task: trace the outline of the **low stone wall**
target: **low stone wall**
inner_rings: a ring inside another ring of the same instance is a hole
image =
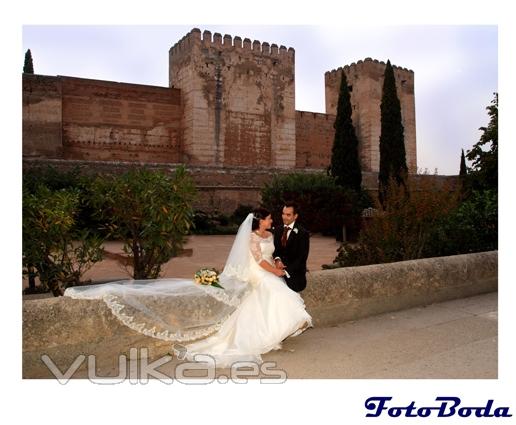
[[[498,283],[498,255],[497,251],[405,261],[401,262],[311,272],[308,276],[308,286],[303,295],[307,309],[313,317],[315,326],[325,326],[388,312],[496,291]]]
[[[313,317],[315,326],[325,326],[382,313],[490,292],[497,290],[497,251],[408,261],[395,263],[317,271],[308,274],[308,287],[302,294],[308,310]],[[138,334],[119,322],[102,301],[76,300],[65,297],[49,299],[23,301],[23,378],[39,378],[52,376],[40,357],[47,354],[63,373],[70,367],[79,354],[95,354],[98,377],[117,367],[119,354],[127,354],[130,348],[148,347],[150,359],[168,353],[171,344]]]

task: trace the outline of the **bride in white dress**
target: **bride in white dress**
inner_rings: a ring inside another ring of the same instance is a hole
[[[105,284],[67,288],[64,295],[78,299],[102,299],[118,319],[134,330],[152,337],[185,345],[187,359],[196,361],[196,354],[212,355],[216,367],[226,367],[237,361],[254,361],[260,363],[262,354],[281,347],[281,342],[287,337],[297,335],[312,325],[311,317],[304,308],[304,302],[300,295],[289,288],[282,277],[285,272],[275,267],[272,255],[274,250],[273,235],[268,231],[272,223],[271,214],[266,210],[260,208],[249,214],[240,227],[219,280],[223,289],[197,284],[191,279],[164,279],[119,281]]]
[[[217,365],[228,365],[235,361],[243,360],[261,362],[261,354],[281,348],[281,341],[290,336],[296,336],[312,324],[311,316],[305,310],[303,300],[300,295],[290,289],[282,278],[285,272],[275,267],[272,255],[274,251],[273,234],[268,231],[272,224],[271,214],[266,210],[261,208],[254,211],[242,225],[239,231],[242,241],[237,236],[232,250],[246,251],[246,246],[239,247],[239,243],[245,244],[245,237],[248,236],[249,267],[247,281],[251,287],[249,292],[235,311],[216,334],[204,340],[187,345],[187,358],[193,360],[195,354],[208,354],[214,357]],[[231,253],[224,272],[232,262]],[[251,229],[248,220],[252,223]],[[242,259],[242,264],[247,260]]]

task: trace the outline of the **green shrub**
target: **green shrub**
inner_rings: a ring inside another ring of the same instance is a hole
[[[87,201],[91,196],[90,192],[92,187],[93,177],[82,174],[79,168],[75,167],[70,170],[64,171],[49,165],[33,167],[23,171],[23,183],[24,189],[30,193],[35,193],[40,186],[45,186],[51,191],[55,191],[73,189],[79,193],[79,201],[75,218],[77,228],[86,230],[102,238],[106,238],[107,234],[103,229],[102,223],[95,217],[94,212]]]
[[[250,213],[253,211],[254,207],[250,205],[244,205],[240,204],[234,211],[230,217],[230,221],[231,223],[240,225],[245,219],[248,215]]]
[[[274,177],[271,183],[266,185],[262,191],[262,205],[272,211],[274,223],[281,223],[281,213],[283,205],[286,200],[294,200],[299,206],[299,222],[312,233],[319,232],[326,235],[337,235],[342,232],[343,224],[347,227],[349,236],[358,233],[360,213],[367,202],[366,196],[360,197],[353,191],[336,185],[334,178],[323,174],[294,173]]]
[[[77,222],[80,200],[80,191],[76,189],[66,189],[52,190],[43,185],[29,187],[24,186],[23,195],[23,226],[22,230],[23,250],[23,261],[24,273],[33,278],[38,276],[42,286],[51,290],[55,296],[62,295],[66,287],[79,284],[81,276],[95,263],[102,259],[102,239],[86,230],[78,228]]]
[[[497,192],[493,190],[473,191],[467,200],[448,216],[443,218],[434,229],[430,243],[425,252],[425,256],[441,256],[493,250],[498,249],[498,215]]]
[[[132,274],[135,279],[157,278],[161,271],[161,266],[180,252],[193,223],[194,212],[191,205],[197,192],[184,167],[179,167],[172,177],[160,171],[152,171],[145,168],[134,168],[119,176],[97,177],[93,183],[90,200],[90,204],[99,220],[103,221],[110,236],[120,240],[124,243],[123,249],[131,261]]]
[[[191,232],[192,234],[205,235],[219,235],[236,234],[239,224],[233,222],[232,217],[229,217],[217,211],[211,212],[206,212],[199,210],[195,211],[193,226]]]
[[[434,244],[433,238],[435,230],[445,218],[456,208],[458,201],[458,193],[447,188],[440,189],[433,186],[432,182],[425,181],[408,196],[405,188],[394,183],[392,179],[387,189],[387,203],[384,211],[378,203],[375,215],[363,224],[357,244],[346,243],[341,246],[334,262],[341,267],[393,262],[421,258],[429,255],[429,247]]]

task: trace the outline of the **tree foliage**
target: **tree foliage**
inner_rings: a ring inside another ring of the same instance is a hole
[[[381,203],[384,207],[387,200],[388,188],[391,179],[394,179],[396,184],[406,187],[408,171],[406,163],[406,156],[404,140],[404,130],[402,122],[401,107],[397,93],[394,72],[390,62],[391,61],[387,61],[384,76],[381,105],[381,124],[380,147],[379,188],[379,198]]]
[[[25,54],[23,72],[29,74],[34,74],[34,70],[33,63],[32,55],[30,49],[28,49]]]
[[[80,203],[80,191],[73,189],[62,189],[53,191],[43,184],[31,190],[24,186],[23,199],[23,224],[22,229],[24,273],[36,275],[44,287],[49,289],[55,296],[63,295],[65,287],[79,285],[81,276],[95,263],[102,259],[102,239],[85,229],[78,228],[77,221]]]
[[[152,171],[145,168],[135,168],[119,176],[98,177],[93,183],[91,204],[102,222],[104,221],[111,237],[121,240],[124,244],[123,249],[130,261],[134,279],[157,278],[160,274],[162,265],[180,252],[193,222],[194,213],[192,203],[196,193],[194,186],[184,167],[179,167],[172,176],[160,171]]]
[[[466,158],[472,162],[471,169],[468,178],[470,190],[497,190],[498,184],[498,93],[494,93],[494,97],[490,105],[486,107],[490,119],[487,127],[480,127],[482,134],[479,141],[467,153]]]
[[[336,118],[334,126],[335,130],[334,140],[331,159],[330,172],[338,185],[353,190],[358,193],[360,192],[362,179],[358,148],[358,141],[352,121],[352,109],[347,79],[345,72],[342,72],[341,82],[338,101]]]
[[[312,233],[320,232],[326,235],[335,235],[338,230],[342,233],[342,228],[345,224],[352,239],[357,236],[359,228],[357,220],[363,208],[370,205],[371,201],[365,193],[358,194],[353,190],[337,185],[333,177],[322,174],[291,173],[286,175],[278,175],[262,189],[262,205],[273,213],[274,224],[282,223],[281,216],[282,206],[287,199],[297,202],[299,209],[299,222]]]

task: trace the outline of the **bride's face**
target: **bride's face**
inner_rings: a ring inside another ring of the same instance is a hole
[[[260,230],[262,231],[267,230],[271,228],[273,222],[272,217],[273,216],[269,215],[267,217],[261,220],[260,221]]]

